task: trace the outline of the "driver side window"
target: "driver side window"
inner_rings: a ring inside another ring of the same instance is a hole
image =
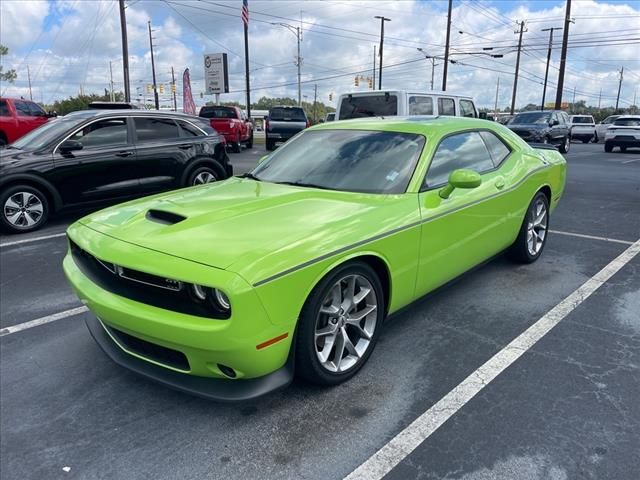
[[[441,141],[433,157],[422,188],[432,188],[446,184],[450,173],[457,169],[464,168],[473,170],[479,173],[481,173],[494,169],[494,164],[484,142],[478,132],[467,132],[447,137]]]
[[[82,144],[84,149],[88,148],[107,147],[127,144],[127,127],[125,118],[119,118],[115,119],[107,119],[95,122],[85,126],[74,134],[70,139],[78,142]]]

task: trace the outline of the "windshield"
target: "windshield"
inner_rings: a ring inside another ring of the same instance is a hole
[[[303,108],[293,108],[277,107],[273,108],[269,111],[269,118],[274,121],[287,121],[306,122],[306,117]]]
[[[275,152],[252,172],[255,179],[276,183],[299,184],[306,186],[343,191],[377,193],[404,193],[426,140],[422,135],[392,132],[349,130],[318,130],[304,132]]]
[[[64,134],[69,130],[86,119],[85,117],[74,116],[72,117],[59,117],[48,122],[33,130],[11,144],[11,147],[27,151],[34,151],[40,149]]]
[[[578,117],[572,117],[571,122],[574,124],[593,124],[594,122],[593,118],[590,116],[582,116]]]
[[[346,119],[377,116],[393,116],[397,115],[398,107],[398,100],[396,95],[385,95],[381,94],[378,95],[354,96],[350,98],[348,96],[343,98],[340,106],[339,119]]]
[[[203,107],[200,112],[199,116],[206,118],[231,119],[237,118],[237,113],[235,109],[227,107]]]
[[[640,117],[636,117],[638,118],[622,118],[616,119],[613,123],[613,125],[618,126],[640,126]]]
[[[509,124],[548,124],[551,118],[551,113],[547,112],[531,112],[527,113],[521,113],[517,114],[514,118],[509,121]]]

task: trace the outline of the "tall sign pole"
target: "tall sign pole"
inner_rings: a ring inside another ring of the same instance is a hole
[[[550,28],[542,29],[543,32],[548,31],[550,32],[549,39],[548,53],[547,58],[543,91],[541,106],[541,111],[545,110],[544,109],[545,100],[547,84],[549,68],[552,50],[553,34],[554,30],[562,30],[562,27],[552,27]]]
[[[250,104],[250,87],[249,64],[249,58],[248,35],[249,13],[248,4],[248,0],[243,0],[242,11],[242,19],[244,26],[244,35],[245,57],[245,64],[246,86],[246,104],[247,116],[250,120],[251,117]]]
[[[571,7],[571,0],[566,0],[566,7],[564,28],[563,35],[563,41],[562,45],[560,65],[558,81],[555,104],[555,109],[557,110],[561,109],[564,84],[564,79],[568,42],[569,28],[569,24],[571,21],[570,15]]]
[[[149,37],[150,45],[151,59],[152,71],[153,87],[154,97],[155,109],[159,111],[159,101],[158,90],[156,82],[155,65],[154,59],[153,44],[151,25],[150,21],[148,23]]]
[[[510,112],[512,116],[514,113],[516,100],[519,69],[520,58],[522,43],[522,37],[524,29],[524,24],[525,24],[524,20],[519,23],[520,27],[519,34],[519,40],[517,52],[516,64],[515,69],[514,82]]]
[[[383,53],[384,29],[384,22],[392,20],[383,16],[375,16],[376,19],[380,19],[381,23],[380,45],[379,50],[379,54],[380,60],[379,65],[378,88],[378,90],[381,90],[382,82]]]
[[[452,10],[452,0],[449,0],[448,5],[448,14],[447,25],[446,42],[444,60],[442,90],[446,91],[447,80],[449,57],[450,35],[451,22]]]
[[[619,73],[620,73],[619,85],[617,95],[615,108],[615,112],[617,112],[618,111],[619,101],[621,91],[621,87],[623,79],[623,77],[624,67],[622,67]]]
[[[131,101],[129,79],[129,64],[127,32],[124,0],[119,0],[120,17],[121,27],[122,45],[123,67],[124,91],[126,103]]]

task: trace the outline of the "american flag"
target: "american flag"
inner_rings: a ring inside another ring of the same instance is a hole
[[[245,26],[248,26],[249,22],[249,17],[248,0],[243,0],[242,10],[241,17],[242,15],[242,20]]]

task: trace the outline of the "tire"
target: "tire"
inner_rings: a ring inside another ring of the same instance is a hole
[[[586,144],[590,142],[590,139],[588,139],[584,138],[583,140],[582,138],[582,141],[585,145]]]
[[[266,142],[266,150],[269,151],[273,151],[275,146],[274,142],[271,140],[267,139]]]
[[[568,153],[570,149],[571,140],[569,136],[567,136],[560,145],[559,147],[559,151],[564,154]]]
[[[627,151],[627,147],[621,146],[620,149],[621,152],[625,152]]]
[[[593,143],[598,143],[599,141],[599,139],[597,133],[596,133],[593,138]]]
[[[613,145],[607,142],[605,142],[604,149],[605,152],[610,153],[611,153],[613,149]]]
[[[302,310],[296,334],[295,366],[297,375],[308,382],[326,386],[339,384],[347,380],[357,373],[371,355],[380,332],[385,310],[385,303],[382,286],[376,272],[365,262],[354,261],[345,264],[332,271],[313,289]],[[354,285],[355,298],[366,289],[368,293],[357,302],[353,311],[353,304],[345,311],[342,306],[350,303],[349,286]],[[361,319],[357,320],[354,315],[362,315]],[[338,352],[340,344],[342,348],[342,353]],[[344,342],[345,334],[349,342]],[[320,357],[325,357],[324,363]]]
[[[252,131],[249,140],[245,143],[247,149],[252,149],[253,147],[253,142],[254,136]]]
[[[539,191],[534,197],[529,206],[519,232],[517,239],[508,251],[508,256],[514,261],[518,263],[528,264],[536,261],[541,255],[547,240],[549,227],[549,203],[547,197],[543,192]]]
[[[225,178],[224,174],[222,174],[220,169],[212,165],[204,165],[194,169],[189,175],[185,186],[193,186],[205,184],[210,183],[221,180]]]
[[[232,146],[232,151],[235,153],[240,153],[241,151],[241,137],[239,131],[237,134],[236,141]]]
[[[543,144],[549,144],[550,142],[550,141],[549,137],[544,137],[542,141]]]
[[[3,135],[0,135],[0,149],[4,148],[7,144],[7,142]]]
[[[34,231],[40,228],[46,223],[49,213],[49,205],[46,195],[40,190],[34,187],[27,185],[13,185],[0,193],[0,225],[4,231],[15,233],[20,233]]]

